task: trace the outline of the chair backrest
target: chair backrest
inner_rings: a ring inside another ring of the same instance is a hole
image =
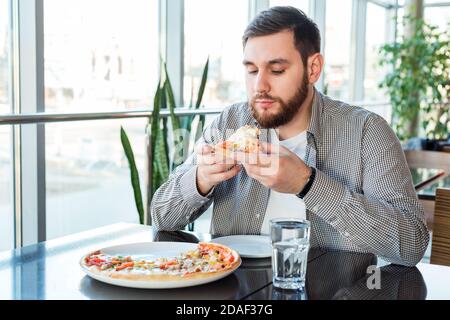
[[[450,189],[442,188],[438,188],[436,191],[435,207],[434,222],[430,262],[433,264],[437,264],[450,266]]]

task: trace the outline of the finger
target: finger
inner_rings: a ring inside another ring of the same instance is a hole
[[[252,177],[252,178],[256,178],[256,177],[260,176],[260,169],[258,165],[252,164],[247,164],[249,163],[245,164],[244,165],[245,169],[248,175]]]
[[[288,155],[292,153],[290,150],[278,143],[274,144],[272,144],[265,142],[261,142],[261,149],[263,153],[269,154],[273,154]]]
[[[216,183],[220,183],[221,182],[229,179],[233,177],[238,174],[241,169],[241,167],[240,165],[236,165],[227,171],[215,174],[212,176],[212,180]]]
[[[272,163],[278,160],[279,156],[279,154],[269,154],[260,153],[258,156],[257,162],[254,164],[260,167],[267,167],[271,166]]]
[[[197,158],[197,163],[200,165],[212,165],[216,163],[216,157],[212,154],[208,154],[206,155],[198,155]]]
[[[222,150],[219,148],[217,149],[215,149],[214,155],[216,163],[230,164],[232,165],[236,164],[236,161],[234,160],[233,153],[229,152],[225,151],[227,150]]]
[[[206,170],[204,170],[210,174],[213,174],[222,173],[227,171],[234,167],[237,164],[233,163],[215,163],[217,164],[207,166]]]
[[[236,152],[234,153],[233,154],[233,159],[238,163],[245,164],[243,163],[257,164],[258,154],[257,152],[245,153],[247,152]]]
[[[262,184],[266,186],[268,185],[268,183],[269,177],[264,175],[260,174],[260,169],[258,166],[252,165],[244,165],[244,167],[248,176],[258,181]]]
[[[260,143],[260,148],[262,152],[268,154],[275,153],[277,152],[279,148],[279,144],[272,144],[262,141]]]
[[[200,144],[195,147],[195,149],[197,154],[202,154],[204,155],[212,153],[214,149],[211,145],[205,144]]]
[[[262,165],[261,161],[257,164],[246,164],[245,167],[246,171],[255,178],[258,178],[274,176],[278,174],[280,166],[281,166],[280,162],[277,158],[273,159],[273,158],[268,160],[267,164]]]

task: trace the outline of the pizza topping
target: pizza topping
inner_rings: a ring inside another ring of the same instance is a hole
[[[85,265],[91,268],[95,268],[100,271],[120,273],[155,274],[164,274],[185,276],[194,273],[207,273],[220,271],[229,268],[235,260],[233,252],[224,248],[214,245],[206,243],[200,243],[196,249],[181,254],[177,257],[171,258],[159,258],[154,261],[142,259],[137,259],[133,260],[130,256],[125,257],[121,256],[110,256],[98,251],[91,254],[84,259]]]
[[[125,262],[127,263],[123,263],[119,266],[114,269],[117,271],[122,270],[126,268],[131,268],[135,265],[134,264],[133,262]]]
[[[253,152],[257,150],[259,145],[259,139],[260,129],[254,126],[249,125],[245,125],[237,130],[225,141],[217,145],[219,146],[217,147],[228,150],[235,152],[236,151],[247,152],[245,153]]]

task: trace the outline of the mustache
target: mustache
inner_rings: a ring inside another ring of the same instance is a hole
[[[257,100],[262,99],[276,101],[280,101],[281,99],[277,97],[274,97],[266,93],[261,93],[263,94],[256,94],[252,99],[253,103],[254,102]]]

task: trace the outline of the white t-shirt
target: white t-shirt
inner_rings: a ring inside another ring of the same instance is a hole
[[[271,190],[263,223],[261,230],[261,234],[270,234],[269,225],[269,220],[280,217],[291,217],[305,219],[306,217],[306,209],[304,201],[293,194],[282,193]],[[273,144],[279,143],[280,145],[285,147],[295,154],[304,161],[306,151],[307,141],[307,132],[305,131],[295,136],[285,140],[279,141],[275,130],[272,129],[271,135],[273,138]]]

